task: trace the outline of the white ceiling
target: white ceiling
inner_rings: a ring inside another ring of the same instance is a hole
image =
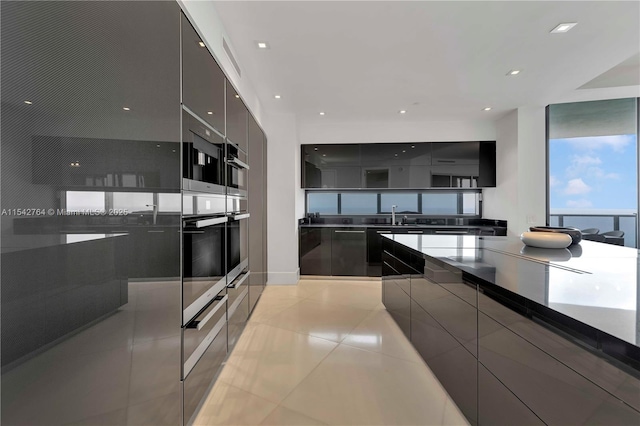
[[[325,119],[351,121],[374,120],[463,120],[494,119],[517,107],[549,104],[570,96],[583,86],[625,61],[626,73],[640,72],[634,58],[640,51],[640,2],[585,1],[494,1],[440,1],[292,1],[231,1],[214,3],[232,44],[244,77],[252,82],[266,111],[295,113],[298,120],[317,121]],[[560,22],[579,22],[567,34],[549,34]],[[268,41],[269,50],[257,50],[256,41]],[[520,76],[505,76],[510,69],[522,69]],[[606,79],[599,79],[596,87],[607,87]],[[489,112],[481,111],[486,105],[494,108]],[[619,78],[610,85],[621,86]],[[327,115],[320,118],[319,111],[325,111]],[[397,114],[403,108],[408,114]],[[283,99],[273,99],[279,93]]]

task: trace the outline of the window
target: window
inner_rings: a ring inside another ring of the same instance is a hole
[[[418,194],[412,193],[383,193],[381,196],[381,213],[390,213],[393,205],[396,205],[396,213],[419,213],[418,208]]]
[[[313,192],[308,194],[308,199],[307,210],[309,213],[332,214],[338,214],[338,194],[336,193]]]
[[[143,211],[153,211],[153,193],[131,192],[112,192],[113,200],[113,208],[120,210],[120,209],[125,210],[131,213]]]
[[[81,212],[85,211],[98,212],[102,212],[106,211],[105,191],[66,191],[66,210],[69,212]]]
[[[341,214],[377,214],[378,210],[378,195],[375,193],[368,193],[341,193]]]
[[[602,233],[614,230],[623,230],[625,245],[635,247],[637,230],[636,216],[638,211],[637,99],[633,98],[552,105],[548,106],[548,169],[548,206],[549,224],[556,226],[573,226],[580,229],[596,228]]]

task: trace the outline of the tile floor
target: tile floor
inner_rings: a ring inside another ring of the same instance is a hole
[[[380,280],[368,281],[302,279],[297,286],[267,286],[239,341],[227,361],[196,419],[194,425],[467,425],[464,417],[381,304],[381,284]]]

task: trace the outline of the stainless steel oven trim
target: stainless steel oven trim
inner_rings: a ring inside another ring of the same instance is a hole
[[[183,311],[183,325],[188,324],[207,304],[217,296],[219,292],[225,288],[227,284],[227,277],[225,276],[212,286],[203,294],[199,297],[186,308]]]
[[[241,198],[246,198],[247,196],[247,192],[246,190],[236,189],[238,188],[227,187],[227,195],[236,196],[240,197]]]
[[[240,277],[240,276],[230,284],[226,287],[233,289],[236,289],[240,287],[247,279],[250,275],[250,271],[247,271],[247,272]]]
[[[184,363],[183,368],[183,376],[185,380],[192,370],[213,341],[225,325],[227,321],[226,316],[223,316],[216,324],[202,342],[198,346],[194,351]]]
[[[248,268],[248,257],[247,259],[241,260],[239,264],[231,271],[227,272],[227,277],[229,282],[233,282],[240,274],[243,270]]]
[[[234,302],[228,309],[227,314],[228,318],[231,318],[237,309],[248,293],[248,288],[245,288],[238,296]]]
[[[225,135],[220,132],[220,131],[216,129],[210,124],[200,117],[194,112],[186,106],[183,103],[182,108],[182,109],[192,116],[194,118],[199,121],[199,122],[210,130],[214,132],[219,136],[222,138],[225,138]]]
[[[186,178],[183,178],[183,189],[203,193],[222,195],[225,195],[226,190],[226,186],[194,180]]]

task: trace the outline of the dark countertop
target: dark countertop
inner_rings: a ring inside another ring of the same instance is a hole
[[[300,224],[300,228],[364,228],[387,229],[495,229],[495,226],[477,225],[419,225],[415,224],[405,225],[395,225],[369,224]]]
[[[3,236],[1,253],[8,253],[48,247],[60,246],[88,241],[92,241],[129,235],[127,233],[107,234],[92,233],[88,234],[73,234],[51,235],[25,235]]]
[[[423,235],[389,235],[384,236],[424,255],[426,259],[432,258],[474,277],[479,286],[485,283],[496,286],[510,294],[518,296],[560,314],[559,318],[569,317],[571,326],[585,325],[619,340],[618,344],[631,344],[632,359],[640,363],[640,359],[636,359],[640,345],[640,332],[639,251],[635,249],[588,241],[583,241],[570,249],[539,249],[525,246],[517,237],[494,237]],[[629,349],[623,349],[629,357]]]

